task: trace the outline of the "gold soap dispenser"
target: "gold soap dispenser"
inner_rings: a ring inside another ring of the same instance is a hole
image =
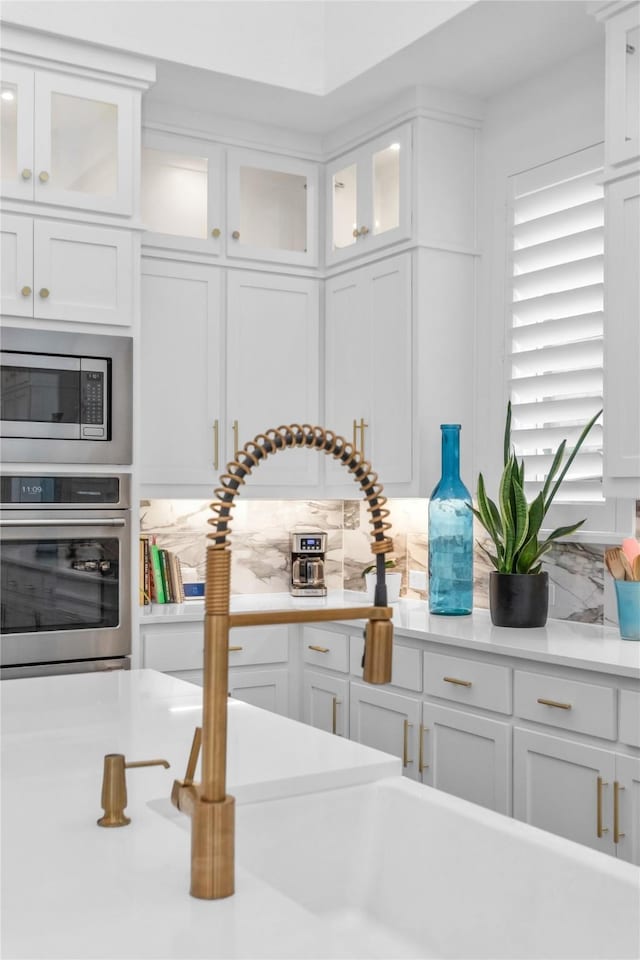
[[[126,768],[145,767],[159,765],[169,768],[170,764],[165,759],[156,759],[147,761],[125,762],[124,754],[107,754],[104,758],[104,767],[102,789],[101,805],[105,814],[97,820],[97,824],[103,827],[118,827],[127,825],[132,821],[123,813],[127,803],[126,778],[125,773]]]

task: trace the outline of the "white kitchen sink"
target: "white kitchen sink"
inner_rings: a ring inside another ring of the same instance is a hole
[[[393,777],[369,784],[238,806],[236,812],[237,900],[255,877],[294,908],[308,913],[309,928],[317,930],[316,948],[307,955],[316,957],[471,958],[636,958],[640,956],[640,871],[633,866],[401,777]],[[277,944],[265,944],[265,956],[278,956]],[[178,815],[180,824],[188,829],[188,818]],[[152,803],[157,810],[168,812],[165,804]]]

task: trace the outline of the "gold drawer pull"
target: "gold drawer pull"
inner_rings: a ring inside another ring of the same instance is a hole
[[[607,781],[603,781],[602,777],[598,776],[597,781],[597,828],[596,832],[598,838],[602,838],[604,833],[608,832],[608,828],[603,828],[602,823],[602,787],[608,785]]]
[[[234,230],[232,233],[232,237],[234,240],[238,240],[240,237],[240,233],[238,230]]]
[[[472,687],[472,681],[468,681],[459,679],[457,678],[444,676],[442,681],[449,683],[466,687]]]
[[[236,652],[241,651],[243,650],[243,646],[231,646],[231,644],[228,648],[229,652]]]
[[[421,725],[420,724],[419,739],[419,762],[418,769],[421,774],[426,769],[430,766],[424,762],[424,735],[429,729]]]
[[[24,168],[21,173],[21,176],[23,180],[27,180],[31,179],[32,175],[32,171],[28,168]]]
[[[613,837],[614,843],[618,844],[621,838],[625,837],[625,833],[620,832],[619,799],[619,795],[620,791],[625,789],[625,787],[620,785],[618,781],[614,781],[613,787],[614,791],[613,831]]]
[[[32,288],[30,286],[26,285],[21,288],[21,295],[24,297],[28,297],[30,296],[32,292]]]
[[[328,648],[316,645],[308,645],[308,649],[321,653],[328,653],[330,652],[330,648]]]
[[[49,289],[45,288],[41,288],[39,291],[39,296],[44,299],[45,299],[49,297],[50,293]]]
[[[234,454],[238,451],[239,443],[239,423],[237,419],[233,421],[232,425],[234,440]]]
[[[341,701],[335,696],[333,696],[332,701],[332,733],[335,735],[337,732],[337,708]]]
[[[211,230],[211,234],[213,238],[219,238],[221,234],[221,229],[216,227]]]
[[[408,736],[409,728],[414,726],[406,718],[403,723],[403,754],[402,756],[403,768],[405,768],[410,764],[414,761],[408,758]]]
[[[219,420],[216,418],[213,425],[213,466],[216,471],[219,469]]]
[[[544,705],[561,709],[568,710],[572,709],[572,704],[560,702],[552,700],[542,698],[538,698],[537,702]]]
[[[40,182],[44,183],[48,182],[49,178],[49,173],[46,171],[41,171],[39,175],[39,178]]]

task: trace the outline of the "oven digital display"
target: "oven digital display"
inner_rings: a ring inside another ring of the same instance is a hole
[[[300,541],[301,550],[321,550],[321,537],[302,537]]]
[[[19,478],[19,503],[51,503],[54,499],[54,493],[55,487],[54,478],[44,478],[29,477],[27,478]]]

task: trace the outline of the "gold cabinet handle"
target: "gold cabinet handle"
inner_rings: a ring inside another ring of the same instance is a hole
[[[418,767],[419,773],[423,773],[425,769],[427,769],[429,765],[424,762],[424,735],[428,732],[428,728],[420,725],[419,736],[419,760]]]
[[[443,681],[451,684],[463,686],[468,688],[472,686],[472,681],[468,681],[452,677],[443,676]]]
[[[220,237],[221,233],[221,229],[216,227],[211,230],[211,236],[216,239]]]
[[[332,701],[332,732],[334,735],[337,734],[337,711],[338,705],[342,702],[335,696],[333,696]]]
[[[602,824],[602,793],[603,787],[608,785],[607,781],[603,781],[602,777],[598,775],[597,782],[597,827],[596,832],[598,838],[602,838],[604,833],[608,832],[608,828],[604,828]]]
[[[21,288],[21,294],[23,297],[27,297],[31,295],[32,291],[32,290],[31,286],[26,285]]]
[[[321,653],[325,654],[330,652],[330,648],[328,648],[316,645],[308,645],[308,649]]]
[[[243,646],[241,645],[233,645],[235,646],[230,645],[228,648],[229,652],[238,652],[243,650]]]
[[[404,719],[403,726],[403,754],[402,756],[403,768],[405,768],[410,764],[414,761],[408,758],[408,746],[409,728],[414,726],[406,719]]]
[[[127,805],[127,796],[125,770],[130,768],[145,767],[161,765],[168,769],[170,765],[165,759],[157,759],[145,761],[125,762],[124,754],[106,754],[104,760],[101,805],[105,814],[96,822],[103,827],[118,827],[127,825],[132,821],[123,813]]]
[[[620,832],[619,796],[620,791],[625,789],[625,787],[620,785],[618,781],[614,781],[613,788],[614,809],[613,812],[613,839],[615,844],[619,843],[621,838],[625,837],[625,833]]]
[[[565,710],[570,710],[573,704],[560,702],[543,698],[538,698],[537,701],[540,704]]]
[[[219,422],[217,418],[215,418],[213,426],[213,442],[214,446],[213,457],[213,466],[216,471],[219,469]]]
[[[368,234],[370,229],[366,226],[362,226],[359,231],[360,236],[364,236]]]
[[[237,452],[239,444],[239,424],[237,419],[233,421],[232,427],[234,438],[234,453]]]
[[[50,293],[49,289],[45,288],[41,288],[39,291],[39,296],[43,299],[45,299],[49,297]]]
[[[232,237],[234,240],[238,240],[240,237],[240,233],[238,230],[234,230],[232,233]]]
[[[48,182],[49,178],[49,173],[46,171],[41,171],[39,174],[39,178],[40,182],[44,183]]]
[[[359,235],[359,230],[356,228],[354,228],[352,232],[352,236],[357,239]]]
[[[365,458],[365,430],[369,425],[361,417],[359,426],[361,435],[361,442],[360,446],[359,451],[363,459]]]
[[[24,181],[31,179],[32,175],[32,170],[28,168],[24,168],[21,172],[21,176]]]
[[[354,450],[357,450],[357,433],[358,427],[356,419],[354,417],[353,422],[353,444]]]

